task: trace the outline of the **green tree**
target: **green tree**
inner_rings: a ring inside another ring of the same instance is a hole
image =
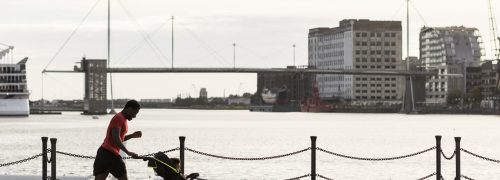
[[[482,95],[481,88],[477,86],[475,87],[468,93],[467,92],[466,99],[465,97],[467,103],[480,103],[483,97]]]
[[[460,103],[460,99],[462,98],[462,93],[461,91],[457,89],[452,89],[454,90],[449,91],[447,97],[447,99],[446,100],[448,105],[456,105]]]

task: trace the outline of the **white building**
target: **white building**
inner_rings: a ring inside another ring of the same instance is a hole
[[[448,93],[455,90],[464,93],[465,89],[466,71],[464,70],[468,67],[479,67],[483,53],[482,42],[478,29],[459,26],[461,27],[422,27],[420,34],[420,58],[424,64],[427,70],[433,69],[438,71],[439,76],[428,79],[426,83],[426,103],[441,104],[446,103]]]
[[[359,20],[348,19],[340,21],[339,27],[329,28],[315,28],[309,30],[309,45],[308,64],[319,69],[344,69],[375,70],[387,70],[391,71],[400,70],[404,68],[402,61],[402,30],[400,21],[381,21]],[[317,75],[316,81],[321,99],[328,99],[338,97],[346,99],[350,99],[362,102],[400,101],[403,94],[403,85],[401,77],[389,76],[335,75]]]

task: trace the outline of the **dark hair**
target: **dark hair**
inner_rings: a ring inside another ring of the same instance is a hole
[[[177,158],[170,158],[171,162],[176,165],[180,164],[180,160]]]
[[[135,100],[129,100],[126,104],[124,108],[125,109],[129,108],[133,108],[140,109],[140,104]]]

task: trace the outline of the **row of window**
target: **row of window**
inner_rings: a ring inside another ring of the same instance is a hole
[[[355,79],[358,81],[366,81],[369,79],[367,78],[359,78],[359,77]],[[370,78],[370,81],[380,81],[383,79],[381,78]],[[389,81],[390,80],[394,81],[397,79],[395,78],[384,78],[385,81]]]
[[[368,62],[368,58],[356,58],[355,61],[358,62]],[[382,62],[382,58],[370,58],[370,62]],[[384,58],[384,62],[396,62],[396,58]]]
[[[445,95],[428,95],[427,98],[445,98]]]
[[[366,50],[356,50],[355,53],[357,55],[368,55],[368,51]],[[396,55],[396,51],[394,50],[390,51],[392,50],[385,50],[383,55]],[[370,55],[382,55],[382,51],[380,50],[371,50],[370,53]]]
[[[382,42],[380,41],[371,41],[369,42],[370,46],[382,46]],[[357,46],[368,46],[368,42],[366,41],[356,41],[355,44]],[[384,46],[396,46],[396,42],[384,42]]]
[[[384,93],[396,93],[396,90],[384,90]],[[354,92],[359,93],[368,93],[368,91],[366,90],[357,90]],[[382,93],[382,91],[380,90],[370,90],[370,93]]]
[[[371,37],[382,37],[382,33],[376,33],[372,32],[368,34],[367,32],[356,32],[355,36],[358,37],[368,37],[369,34],[370,36]],[[394,32],[391,33],[387,32],[385,34],[384,32],[384,37],[396,37],[396,33]]]
[[[370,99],[396,99],[396,96],[383,96],[385,97],[379,96],[370,96]],[[358,99],[368,99],[368,96],[355,96],[357,100]]]
[[[317,57],[320,58],[335,57],[343,57],[344,55],[344,51],[333,51],[335,52],[323,53],[318,53]]]
[[[436,88],[435,90],[434,88],[434,92],[446,92],[445,89],[446,88],[442,88],[440,89]],[[427,90],[430,92],[433,92],[433,89],[431,88]]]
[[[356,69],[368,69],[368,67],[367,65],[356,65],[356,67],[355,65]],[[372,64],[369,68],[372,69],[382,69],[382,66],[378,65],[377,66],[373,65]],[[396,69],[396,66],[384,66],[384,69]]]
[[[382,87],[382,84],[369,84],[371,88],[372,87]],[[357,84],[354,86],[359,87],[368,87],[368,84]],[[384,87],[396,87],[396,84],[384,84]]]

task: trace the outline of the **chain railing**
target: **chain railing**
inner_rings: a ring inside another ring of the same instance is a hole
[[[435,145],[434,147],[429,148],[415,153],[404,155],[394,157],[382,158],[374,158],[358,157],[347,155],[345,155],[329,151],[318,147],[317,150],[318,150],[325,153],[340,157],[345,158],[357,160],[370,161],[386,161],[403,159],[423,154],[432,150],[436,149]]]
[[[329,178],[325,176],[318,174],[316,174],[317,177],[327,180],[334,180],[331,178]]]
[[[38,158],[42,156],[43,155],[41,152],[40,154],[34,155],[30,157],[24,159],[11,162],[6,163],[2,163],[1,162],[0,167],[3,167],[15,165],[30,161]]]
[[[333,179],[316,173],[316,151],[318,151],[338,157],[356,160],[369,161],[387,161],[404,159],[416,156],[435,150],[436,154],[436,172],[433,173],[416,180],[424,180],[437,175],[437,179],[443,179],[441,172],[440,158],[443,157],[448,160],[455,158],[456,162],[456,172],[455,179],[463,178],[469,180],[473,179],[460,173],[460,165],[460,152],[464,152],[472,156],[491,162],[500,163],[500,160],[489,158],[469,151],[463,148],[460,148],[460,137],[455,137],[455,143],[456,147],[451,156],[446,156],[441,147],[440,142],[441,136],[436,136],[436,146],[431,147],[424,150],[413,153],[391,157],[383,157],[379,158],[367,157],[359,157],[337,153],[316,146],[316,136],[311,136],[311,146],[300,150],[284,154],[260,157],[232,157],[208,153],[185,147],[184,144],[185,136],[180,136],[180,147],[178,147],[164,151],[159,151],[162,153],[168,153],[176,151],[180,151],[180,157],[181,165],[184,165],[184,152],[187,151],[204,156],[228,160],[251,161],[258,161],[282,158],[292,156],[309,151],[311,152],[311,173],[285,180],[293,180],[311,177],[311,180],[315,180],[318,178],[329,180]],[[12,162],[4,163],[0,163],[0,167],[10,166],[22,163],[43,157],[42,179],[56,179],[56,154],[59,154],[72,157],[84,159],[95,159],[95,156],[91,156],[59,151],[57,151],[55,146],[57,139],[51,137],[51,148],[47,148],[47,138],[42,136],[42,153],[31,156],[27,158]],[[51,175],[47,176],[47,163],[51,163]],[[150,153],[139,156],[146,157],[152,156],[157,153]],[[123,159],[129,159],[132,157],[123,157]],[[50,158],[48,158],[48,153],[50,153]],[[183,166],[181,166],[182,171],[183,173]]]
[[[475,180],[472,178],[468,177],[464,175],[462,175],[460,176],[468,180]]]
[[[287,180],[299,180],[303,178],[309,177],[312,175],[308,174],[306,174],[304,175],[292,178],[284,179]]]
[[[436,175],[437,173],[434,172],[434,173],[428,175],[421,178],[416,179],[418,180],[424,180],[432,177]]]
[[[263,157],[249,158],[231,157],[216,155],[199,151],[193,149],[187,148],[185,148],[185,150],[198,154],[210,157],[222,159],[231,160],[253,161],[258,160],[265,160],[281,158],[294,155],[305,152],[310,150],[310,148],[306,148],[301,150],[285,154],[272,156]]]
[[[56,153],[72,157],[86,159],[95,159],[95,156],[82,155],[78,154],[71,153],[59,151],[56,151]],[[180,149],[178,148],[179,147],[164,151],[159,151],[162,153],[169,153],[174,151],[178,151]],[[138,156],[140,157],[148,157],[152,156],[157,153],[148,153],[150,154],[140,155]],[[122,159],[132,159],[132,157],[128,157],[130,156],[126,157],[122,157]],[[50,149],[47,150],[50,151]]]
[[[456,151],[454,151],[452,155],[449,157],[446,156],[442,150],[440,152],[443,157],[448,160],[450,160],[454,158],[456,154]]]
[[[500,163],[500,160],[492,159],[493,158],[488,158],[484,156],[479,155],[475,153],[469,151],[465,149],[461,148],[460,150],[463,152],[464,152],[477,158],[478,158],[488,161],[498,163]]]

